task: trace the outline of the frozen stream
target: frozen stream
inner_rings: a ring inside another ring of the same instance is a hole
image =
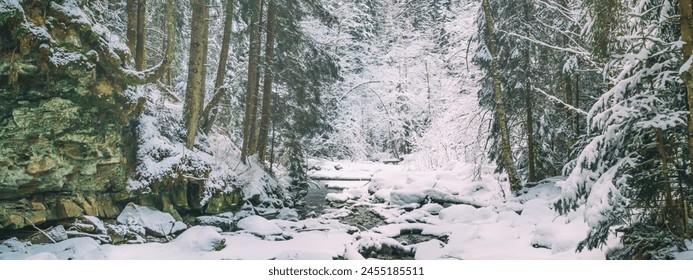
[[[607,250],[618,246],[618,238],[612,237],[604,248],[592,251],[575,252],[578,242],[585,238],[589,228],[585,222],[583,208],[562,217],[551,208],[560,191],[554,184],[559,178],[544,181],[518,197],[506,197],[508,185],[493,172],[493,167],[483,167],[478,177],[478,167],[470,164],[453,162],[441,170],[431,171],[410,170],[406,165],[386,165],[368,162],[360,163],[318,161],[310,163],[321,167],[311,175],[336,180],[310,189],[306,196],[304,205],[294,210],[282,208],[276,217],[266,218],[239,213],[211,218],[232,223],[234,230],[220,232],[217,228],[209,226],[196,226],[188,229],[169,242],[125,245],[101,245],[90,237],[72,238],[57,244],[29,245],[15,240],[6,241],[0,245],[0,259],[287,259],[512,259],[604,259]],[[370,181],[353,181],[354,178],[370,178]]]

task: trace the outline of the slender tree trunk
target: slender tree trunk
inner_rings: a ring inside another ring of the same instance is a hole
[[[187,130],[186,139],[186,147],[192,150],[199,127],[200,117],[204,100],[206,67],[206,58],[205,56],[208,43],[208,39],[206,35],[208,32],[208,8],[205,0],[191,0],[192,12],[192,16],[194,19],[191,24],[191,36],[188,69],[188,81],[186,89],[186,94],[184,110],[184,116]]]
[[[275,1],[270,0],[268,4],[267,19],[267,26],[265,58],[265,68],[263,88],[263,97],[260,125],[257,148],[260,161],[265,159],[268,141],[271,112],[271,105],[273,81],[273,64],[275,52],[276,24],[277,10]]]
[[[146,33],[145,29],[146,25],[146,0],[138,0],[137,21],[137,38],[135,60],[135,66],[138,71],[143,71],[146,67],[146,51],[145,49]]]
[[[127,14],[127,27],[126,29],[127,45],[133,57],[136,53],[137,31],[138,13],[138,0],[127,0],[126,6]]]
[[[568,105],[575,106],[573,100],[573,90],[572,86],[573,82],[572,78],[570,74],[564,74],[565,92],[566,102]],[[574,112],[568,108],[566,108],[566,120],[567,118],[569,137],[575,131],[574,126]],[[572,147],[576,140],[571,136],[568,140],[568,147]]]
[[[259,104],[259,100],[260,78],[261,72],[260,68],[261,62],[262,31],[263,29],[261,25],[263,20],[263,12],[265,1],[263,0],[260,5],[260,12],[258,24],[257,29],[257,69],[255,77],[254,76],[253,92],[255,95],[253,107],[254,109],[252,112],[254,121],[251,124],[250,131],[251,131],[248,150],[250,155],[256,154],[258,150],[257,149],[257,140],[259,133],[259,118],[257,114]]]
[[[657,149],[660,155],[661,166],[662,176],[664,186],[665,200],[665,216],[668,221],[673,225],[676,230],[679,230],[681,222],[674,203],[673,194],[670,179],[668,166],[669,162],[667,153],[666,152],[666,147],[665,138],[663,134],[663,130],[657,127],[656,132]]]
[[[575,90],[574,107],[579,109],[580,107],[580,74],[576,72],[575,77]],[[574,112],[573,117],[575,133],[575,137],[579,137],[580,133],[580,115]]]
[[[536,161],[535,144],[533,124],[533,110],[532,106],[533,100],[531,93],[531,84],[528,79],[526,82],[525,94],[526,120],[527,145],[528,147],[528,180],[530,185],[534,185],[538,181],[536,167]],[[527,72],[529,69],[529,53],[527,53],[525,59],[526,66]]]
[[[534,136],[532,103],[533,103],[532,93],[531,68],[531,45],[528,44],[524,59],[525,83],[525,92],[526,128],[528,152],[528,181],[529,185],[534,185],[538,180],[537,175],[536,164],[535,141]],[[523,4],[525,21],[529,23],[531,19],[530,15],[531,11],[531,7],[529,2],[525,0]],[[525,28],[525,36],[529,36],[530,32],[528,28]]]
[[[203,114],[203,130],[206,134],[210,132],[215,121],[219,102],[223,102],[228,100],[227,93],[229,92],[223,87],[228,61],[233,19],[234,0],[227,0],[226,3],[224,27],[222,45],[218,67],[215,82],[215,94],[206,107]]]
[[[491,70],[491,74],[493,78],[493,84],[494,96],[496,104],[496,112],[500,129],[503,164],[508,175],[511,189],[514,192],[520,191],[522,187],[518,178],[514,165],[510,143],[509,131],[507,123],[505,102],[503,94],[501,90],[501,82],[498,70],[498,62],[494,22],[492,16],[489,0],[483,0],[482,4],[487,28],[487,46],[492,57]]]
[[[693,0],[679,0],[681,33],[681,37],[684,43],[683,52],[684,61],[688,61],[693,53]],[[685,72],[682,77],[687,89],[687,100],[689,113],[688,120],[688,129],[689,167],[691,176],[693,176],[693,77],[692,79],[693,71],[693,63],[686,74]]]
[[[258,92],[258,87],[256,86],[259,82],[259,64],[261,48],[260,35],[260,26],[263,2],[262,0],[251,0],[251,26],[249,27],[250,33],[249,39],[250,41],[249,49],[248,72],[248,78],[246,92],[246,105],[244,127],[244,138],[241,156],[241,160],[245,163],[247,156],[251,155],[255,153],[256,137],[255,131],[257,127],[257,114]]]

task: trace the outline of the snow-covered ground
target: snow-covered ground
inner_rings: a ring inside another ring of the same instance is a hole
[[[333,207],[327,210],[320,216],[297,221],[293,211],[280,212],[279,219],[268,220],[259,216],[240,216],[243,212],[225,218],[235,221],[237,230],[233,232],[225,232],[213,226],[195,226],[186,230],[170,242],[121,245],[101,245],[90,237],[74,238],[54,244],[32,245],[13,239],[0,243],[0,259],[324,259],[360,259],[380,256],[393,252],[416,259],[604,259],[607,249],[618,246],[618,239],[614,237],[600,250],[576,252],[577,243],[586,237],[588,227],[584,221],[583,208],[565,216],[559,216],[552,208],[552,201],[561,193],[552,180],[547,180],[517,197],[511,197],[505,182],[500,182],[491,167],[478,167],[471,164],[452,162],[439,171],[410,171],[407,165],[385,165],[378,163],[360,163],[312,161],[311,165],[321,167],[312,176],[370,178],[371,182],[327,182],[330,186],[342,188],[341,193],[329,194],[327,198]],[[371,228],[356,224],[349,225],[342,218],[357,211],[366,211],[382,221]],[[406,238],[409,234],[423,237],[413,242]]]

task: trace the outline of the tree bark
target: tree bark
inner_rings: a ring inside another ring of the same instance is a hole
[[[538,180],[537,175],[536,164],[535,141],[534,136],[532,103],[533,101],[531,92],[532,88],[531,73],[531,45],[528,45],[526,50],[524,59],[525,83],[525,92],[526,128],[528,152],[528,185],[535,185]],[[528,25],[531,19],[530,16],[531,8],[529,2],[525,0],[523,5],[526,24]],[[525,36],[529,36],[529,28],[525,28]]]
[[[575,130],[573,121],[575,113],[569,108],[566,108],[566,116],[568,127],[568,132],[569,138],[567,142],[569,148],[572,147],[576,139],[572,137],[572,134]],[[566,103],[569,105],[574,106],[573,98],[573,94],[572,83],[573,83],[571,75],[566,73],[565,75],[564,73],[565,93]],[[577,135],[573,136],[577,138]]]
[[[186,137],[186,147],[192,150],[199,127],[200,117],[204,100],[206,67],[206,51],[208,43],[208,38],[204,35],[208,33],[208,8],[205,0],[191,0],[192,12],[192,18],[194,19],[191,24],[191,36],[188,67],[188,77],[184,110],[184,115],[187,132]]]
[[[496,103],[496,113],[501,135],[501,143],[503,164],[505,169],[508,174],[511,191],[516,192],[520,191],[522,187],[518,178],[514,165],[510,143],[509,135],[509,131],[507,123],[505,102],[503,94],[501,90],[501,82],[498,70],[498,62],[494,22],[492,16],[489,0],[483,0],[482,4],[487,30],[487,46],[491,55],[491,73],[493,81],[494,98]]]
[[[146,33],[145,29],[146,25],[146,0],[138,0],[137,21],[137,38],[135,60],[135,66],[138,71],[143,71],[146,67],[146,51],[145,49]]]
[[[662,176],[664,186],[665,198],[665,217],[678,231],[680,223],[681,225],[678,215],[677,215],[673,197],[672,187],[671,186],[668,165],[668,156],[666,152],[666,145],[663,131],[661,128],[657,128],[655,132],[656,133],[657,149],[660,155],[661,166]]]
[[[255,85],[259,83],[259,62],[261,49],[260,34],[260,25],[262,14],[263,0],[253,0],[251,3],[251,24],[249,28],[250,33],[249,40],[248,80],[246,90],[246,104],[244,124],[244,139],[241,154],[241,159],[245,164],[247,156],[255,154],[256,137],[255,132],[257,124],[258,87]]]
[[[535,144],[533,122],[533,109],[532,105],[533,99],[531,93],[531,83],[529,79],[526,82],[525,94],[526,124],[527,143],[528,149],[528,184],[533,185],[538,181],[536,167],[536,161]],[[526,71],[529,71],[529,52],[527,52],[525,59]]]
[[[684,61],[688,61],[693,53],[693,0],[679,0],[681,33],[681,37],[684,43],[683,52]],[[688,73],[684,73],[682,76],[684,82],[687,90],[687,100],[689,112],[688,119],[688,129],[689,167],[691,176],[693,176],[693,81],[692,77],[693,73],[693,63],[688,70]]]
[[[227,68],[229,53],[233,19],[234,0],[226,0],[224,31],[220,56],[215,82],[215,94],[203,111],[203,132],[207,135],[210,131],[215,121],[219,103],[228,100],[227,89],[223,87]]]
[[[138,0],[127,0],[126,6],[127,14],[127,27],[126,29],[127,45],[133,57],[136,53],[137,31],[138,7]]]
[[[576,82],[575,87],[574,107],[579,109],[580,107],[580,74],[576,72],[575,77]],[[575,138],[579,137],[580,133],[580,115],[576,113],[573,116],[574,127],[575,131]]]
[[[265,158],[269,137],[269,131],[271,112],[271,106],[273,79],[273,64],[275,52],[276,26],[277,8],[274,0],[270,0],[268,4],[267,19],[267,26],[265,58],[265,68],[263,88],[263,96],[261,116],[257,148],[260,160],[264,160]]]

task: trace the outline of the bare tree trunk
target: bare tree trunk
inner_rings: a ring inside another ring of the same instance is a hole
[[[208,8],[205,0],[191,0],[192,12],[192,16],[194,19],[191,24],[191,36],[189,57],[188,70],[188,78],[184,110],[184,115],[187,132],[186,137],[186,147],[192,150],[199,127],[200,117],[204,100],[205,89],[206,59],[205,55],[208,43],[208,39],[206,35],[208,32]]]
[[[683,52],[684,61],[688,61],[693,53],[693,0],[679,0],[681,33],[681,37],[684,43]],[[688,121],[688,129],[689,167],[691,176],[693,176],[693,76],[693,63],[686,74],[685,72],[682,76],[684,82],[687,90],[687,100],[689,112]]]
[[[529,185],[533,185],[538,181],[536,167],[536,159],[535,146],[533,122],[533,110],[532,106],[533,101],[532,97],[531,68],[531,45],[528,44],[524,59],[525,81],[525,90],[526,128],[528,152],[528,181]],[[523,4],[525,21],[529,23],[531,19],[530,16],[531,10],[530,3],[525,0]],[[529,36],[529,29],[525,27],[525,36]]]
[[[127,14],[127,27],[126,29],[127,45],[133,57],[136,53],[137,31],[138,7],[138,0],[127,0],[126,6]]]
[[[143,71],[146,67],[146,52],[145,47],[146,33],[145,29],[146,23],[146,0],[138,0],[137,21],[137,38],[135,58],[135,66],[138,71]]]
[[[656,133],[657,149],[660,155],[662,177],[664,185],[665,201],[665,215],[667,222],[671,223],[673,227],[677,231],[681,229],[682,222],[681,219],[686,215],[677,215],[677,213],[673,197],[673,193],[671,185],[668,166],[669,162],[668,156],[666,150],[666,146],[664,134],[662,128],[657,128]]]
[[[265,57],[265,68],[263,90],[263,96],[261,116],[260,126],[257,146],[259,159],[264,161],[268,143],[271,112],[272,86],[273,86],[273,64],[275,52],[276,24],[277,10],[275,1],[269,0],[267,15],[267,29]]]
[[[573,81],[570,74],[564,74],[565,90],[566,104],[570,105],[575,107],[573,100],[573,92],[572,85]],[[574,120],[574,112],[568,108],[566,108],[566,114],[567,119],[569,136],[575,131],[573,120]],[[570,137],[567,142],[568,142],[568,147],[572,147],[576,139]],[[574,136],[577,137],[577,135]]]
[[[507,123],[505,102],[503,94],[501,90],[501,82],[498,70],[498,64],[497,49],[495,37],[495,29],[490,6],[489,0],[483,0],[482,4],[485,17],[486,25],[488,34],[487,35],[488,40],[487,45],[492,58],[491,73],[493,80],[493,87],[496,106],[496,112],[500,129],[503,164],[507,173],[508,173],[511,190],[514,192],[520,191],[522,187],[518,178],[514,165],[510,143],[509,135],[509,131]]]
[[[574,107],[579,109],[580,107],[580,74],[576,72],[575,77],[576,82],[575,89]],[[575,133],[576,137],[579,137],[580,133],[580,115],[576,113],[572,115],[574,116],[573,117]]]
[[[533,111],[532,105],[533,99],[531,95],[531,86],[527,80],[527,83],[525,91],[526,119],[527,147],[528,145],[528,184],[533,185],[538,181],[536,167],[536,161],[535,144],[533,124]],[[529,55],[527,54],[526,60],[529,60]]]
[[[244,127],[244,138],[241,156],[241,160],[245,163],[247,156],[254,154],[255,152],[256,139],[255,130],[257,126],[257,119],[258,87],[256,86],[259,82],[259,62],[261,49],[260,26],[262,12],[263,0],[254,0],[250,2],[252,17],[251,15],[250,38],[248,68],[248,78],[246,92],[246,105]]]
[[[253,114],[253,122],[251,122],[249,144],[248,150],[250,155],[257,154],[257,141],[258,135],[259,121],[257,113],[259,104],[260,72],[262,36],[262,31],[263,29],[261,25],[263,18],[264,0],[260,3],[260,11],[258,24],[257,29],[257,70],[254,78],[253,91],[255,95],[252,114]]]
[[[215,82],[215,93],[213,97],[205,108],[202,116],[204,133],[208,134],[210,131],[215,121],[219,103],[228,100],[227,95],[228,91],[223,87],[228,61],[233,19],[234,0],[227,0],[226,3],[224,27],[222,45],[218,67]]]

